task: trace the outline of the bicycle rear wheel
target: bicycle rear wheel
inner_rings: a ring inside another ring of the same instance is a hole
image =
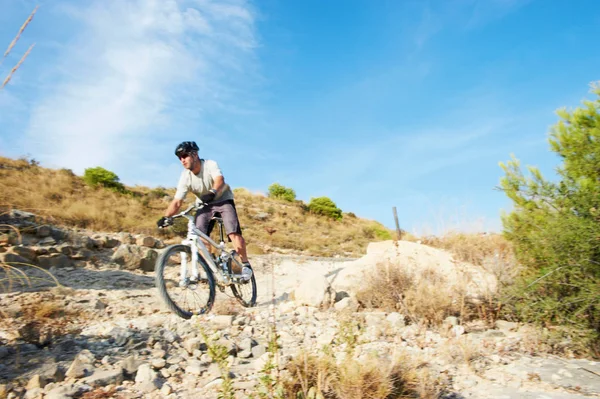
[[[191,247],[180,244],[168,246],[157,260],[155,281],[161,298],[165,302],[169,309],[182,318],[189,319],[193,315],[205,314],[210,311],[214,302],[215,294],[215,287],[214,276],[202,257],[199,255],[199,277],[192,276],[191,257]],[[181,276],[182,253],[187,254],[187,270],[185,276]]]
[[[230,287],[234,296],[238,301],[241,304],[245,307],[251,307],[255,306],[257,297],[257,286],[255,277],[254,272],[250,280],[246,282],[238,281],[232,283]],[[229,270],[234,273],[237,274],[241,273],[241,270],[235,270],[239,268],[235,263],[230,260],[229,266]],[[231,264],[235,265],[233,271],[231,266]]]

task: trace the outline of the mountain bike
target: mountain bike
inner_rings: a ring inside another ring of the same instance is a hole
[[[155,282],[161,297],[171,311],[183,318],[188,319],[195,315],[207,314],[211,309],[215,299],[215,285],[223,292],[229,287],[234,297],[245,307],[252,307],[256,304],[257,288],[254,272],[249,280],[242,280],[242,264],[235,250],[230,251],[226,249],[224,225],[220,214],[216,214],[211,220],[211,224],[218,226],[220,240],[218,244],[194,225],[195,213],[206,204],[195,204],[168,219],[171,225],[176,218],[184,217],[188,219],[187,230],[187,236],[181,243],[168,246],[157,259],[155,269],[156,273]],[[205,242],[217,251],[215,255],[211,254]]]

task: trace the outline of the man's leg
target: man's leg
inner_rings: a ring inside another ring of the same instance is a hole
[[[236,251],[239,255],[243,263],[248,263],[248,261],[245,241],[242,235],[240,234],[234,233],[230,233],[229,236]]]
[[[242,278],[247,281],[252,277],[252,269],[247,257],[247,253],[245,241],[242,235],[241,229],[234,202],[231,200],[219,206],[219,210],[221,213],[227,234],[231,241],[236,251],[239,255],[242,261],[243,266],[242,271]]]
[[[212,211],[209,206],[206,206],[196,213],[196,217],[195,224],[198,229],[202,232],[208,235],[209,232],[210,220],[212,217]],[[212,247],[210,245],[203,237],[201,239],[210,252]]]
[[[248,281],[251,279],[253,272],[250,264],[248,260],[245,241],[242,235],[237,233],[232,233],[228,235],[231,240],[234,247],[236,251],[239,255],[242,261],[242,280]]]

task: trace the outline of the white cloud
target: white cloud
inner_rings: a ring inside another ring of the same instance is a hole
[[[422,49],[431,38],[437,35],[442,31],[449,28],[457,28],[461,30],[472,30],[483,27],[488,24],[501,19],[532,1],[530,0],[452,0],[438,3],[434,6],[429,2],[414,3],[418,6],[418,10],[411,10],[411,14],[421,15],[412,34],[415,46],[418,50]]]
[[[471,12],[468,20],[465,25],[466,29],[474,29],[500,19],[524,6],[532,0],[470,0],[466,3],[469,3]]]
[[[202,113],[218,107],[222,111],[235,110],[243,100],[241,94],[249,77],[246,69],[254,71],[254,50],[257,46],[254,12],[247,2],[233,0],[228,2],[157,0],[98,0],[91,3],[75,3],[77,7],[62,5],[61,11],[75,20],[80,28],[72,42],[66,44],[60,57],[60,64],[50,66],[55,82],[42,92],[32,111],[25,144],[46,164],[65,166],[80,172],[87,167],[99,165],[124,169],[133,162],[151,159],[152,154],[164,153],[176,140],[186,136],[181,127],[192,130],[199,128]]]

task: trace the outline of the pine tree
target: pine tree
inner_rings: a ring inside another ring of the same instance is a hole
[[[523,278],[515,308],[524,319],[537,321],[546,326],[562,325],[585,329],[595,351],[599,351],[600,335],[600,85],[594,84],[591,91],[597,97],[593,100],[583,101],[583,105],[572,111],[565,109],[557,111],[560,120],[551,129],[549,141],[551,150],[559,156],[562,163],[557,169],[558,178],[553,181],[545,179],[537,168],[529,167],[530,176],[525,176],[516,157],[500,165],[506,173],[501,180],[501,188],[514,203],[514,210],[502,217],[505,235],[514,245],[517,257],[524,267]]]

